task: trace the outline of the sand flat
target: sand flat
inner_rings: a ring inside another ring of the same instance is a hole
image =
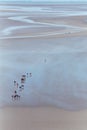
[[[2,110],[0,110],[0,129],[5,130],[16,130],[14,129],[21,130],[45,130],[74,130],[86,130],[87,128],[87,112],[86,110],[82,111],[74,112],[70,111],[66,111],[58,109],[51,107],[41,107],[39,108],[5,108]]]
[[[5,5],[1,5],[1,12],[0,16],[1,20],[0,22],[2,26],[0,26],[1,30],[0,31],[0,89],[0,130],[87,130],[87,67],[87,5],[69,5],[40,5],[12,4]],[[24,85],[24,90],[21,92],[15,87],[13,83],[15,79],[21,86],[21,75],[32,72],[32,77],[27,79]],[[12,100],[12,96],[16,89],[20,96],[20,100]]]

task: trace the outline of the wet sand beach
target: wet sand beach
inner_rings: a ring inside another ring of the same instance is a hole
[[[0,129],[3,130],[66,130],[87,130],[87,77],[87,15],[87,4],[79,5],[81,4],[73,5],[42,5],[10,4],[1,4],[0,7]]]
[[[86,110],[82,111],[74,112],[61,110],[56,108],[50,107],[40,107],[38,108],[8,108],[1,110],[0,111],[0,129],[5,130],[16,130],[14,129],[21,130],[74,130],[86,130],[87,128],[87,112]]]

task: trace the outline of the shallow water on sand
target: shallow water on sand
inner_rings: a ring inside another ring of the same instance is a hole
[[[86,77],[87,71],[87,37],[85,36],[70,37],[66,36],[61,38],[55,37],[54,36],[60,33],[64,35],[69,32],[74,33],[84,30],[85,27],[69,24],[64,21],[64,23],[55,23],[50,20],[54,19],[53,14],[50,19],[46,19],[49,13],[54,14],[54,11],[56,16],[66,16],[68,11],[68,16],[77,15],[77,14],[82,15],[82,14],[86,15],[87,12],[81,11],[82,7],[78,6],[80,9],[76,10],[76,9],[72,12],[71,10],[64,7],[64,9],[61,13],[61,8],[63,9],[61,6],[60,9],[51,7],[50,6],[46,7],[42,7],[37,6],[36,8],[32,7],[28,8],[20,6],[8,6],[4,5],[5,9],[1,14],[1,18],[0,20],[4,21],[2,25],[0,35],[1,33],[0,42],[0,81],[0,106],[53,106],[65,109],[72,110],[87,109],[87,75]],[[20,94],[20,99],[15,100],[11,97],[14,93],[15,89],[17,92],[19,96]],[[40,14],[41,12],[43,16],[46,14],[46,16],[41,22],[41,19],[38,19],[37,14]],[[21,80],[21,76],[26,74],[26,80],[22,85]],[[15,79],[19,85],[18,89],[14,84]],[[25,29],[28,27],[34,29],[32,34],[30,30]],[[24,88],[21,92],[19,87],[24,84]],[[21,29],[26,33],[22,35]],[[3,10],[3,6],[1,6],[1,10]],[[10,12],[3,12],[7,10]],[[67,10],[64,15],[64,11]],[[20,11],[18,13],[14,11]],[[72,11],[73,9],[75,7],[72,7]],[[51,35],[53,37],[48,37]],[[29,75],[27,77],[27,72]],[[32,72],[32,77],[30,74]],[[34,28],[37,27],[37,30]],[[26,14],[30,12],[30,14]],[[73,12],[75,11],[78,13]],[[10,26],[9,24],[10,21]],[[27,30],[27,34],[26,31]]]
[[[87,86],[86,88],[87,82],[87,75],[86,77],[87,71],[87,61],[86,54],[87,56],[86,49],[86,44],[87,38],[75,38],[76,39],[72,38],[67,39],[60,39],[58,43],[62,43],[64,41],[68,44],[64,45],[59,45],[58,49],[56,44],[57,40],[50,48],[50,44],[47,50],[45,44],[39,53],[38,50],[39,48],[38,44],[39,40],[37,40],[37,44],[38,47],[36,49],[33,45],[32,47],[33,52],[29,51],[32,49],[21,48],[21,50],[16,50],[15,48],[11,51],[2,49],[4,52],[1,57],[3,58],[2,63],[0,66],[1,71],[0,75],[1,81],[0,90],[1,88],[0,94],[1,96],[0,101],[0,105],[3,106],[21,106],[19,105],[26,106],[46,106],[50,105],[55,106],[61,108],[72,110],[84,109],[87,108]],[[19,91],[14,85],[13,81],[16,80],[21,86],[21,75],[32,72],[32,77],[28,77],[25,82],[24,85],[25,86],[23,91]],[[20,100],[16,101],[17,100],[13,101],[11,97],[11,96],[14,92],[17,89],[19,95],[21,95],[21,96]],[[48,40],[47,42],[51,44],[55,41],[53,40]],[[34,45],[36,41],[36,40],[31,40],[32,44]],[[22,45],[24,41],[24,43],[26,46],[26,39],[22,41]],[[73,43],[73,41],[77,42],[79,39],[79,43],[75,43]],[[72,43],[71,47],[70,44],[70,40]],[[47,44],[45,39],[44,42]],[[46,62],[45,60],[46,57]]]

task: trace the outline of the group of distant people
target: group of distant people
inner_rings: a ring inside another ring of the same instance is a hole
[[[19,84],[15,79],[14,82],[14,86],[15,90],[13,95],[11,96],[12,98],[12,100],[20,100],[21,97],[22,96],[18,94],[18,91],[20,91],[24,90],[26,80],[28,77],[32,77],[32,73],[30,72],[31,73],[27,73],[23,75],[22,74],[20,81],[21,81],[21,85],[19,85]],[[44,60],[44,63],[48,62],[47,61],[46,57]]]
[[[19,85],[19,84],[15,79],[14,82],[14,86],[16,90],[15,90],[13,95],[12,96],[12,100],[20,100],[21,97],[22,96],[18,94],[18,89],[20,91],[24,90],[25,82],[26,82],[26,78],[31,77],[32,77],[32,73],[26,73],[26,75],[22,75],[20,81],[21,79],[21,85]]]

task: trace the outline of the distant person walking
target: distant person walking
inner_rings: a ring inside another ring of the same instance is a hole
[[[12,95],[12,100],[19,100],[20,99],[20,95],[17,94],[17,91],[14,91],[14,95]]]
[[[12,100],[20,100],[20,95],[16,94],[17,95],[12,95]]]
[[[17,82],[17,89],[19,85]]]
[[[15,94],[17,94],[17,91],[14,91]]]
[[[30,73],[30,77],[32,77],[32,73]]]
[[[26,77],[26,75],[22,75],[21,82],[21,83],[25,83]]]
[[[16,86],[16,81],[14,79],[14,86]]]
[[[28,72],[27,74],[27,79],[28,77]]]
[[[44,61],[46,64],[47,61],[45,57]]]
[[[24,85],[22,85],[19,87],[19,91],[25,90],[24,89]]]

